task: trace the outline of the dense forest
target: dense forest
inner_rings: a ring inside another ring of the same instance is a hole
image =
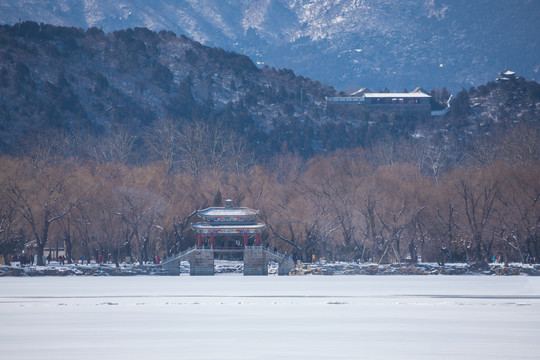
[[[419,162],[399,162],[375,165],[371,153],[362,149],[344,150],[306,160],[285,150],[265,165],[215,167],[189,172],[171,172],[165,160],[139,167],[118,162],[99,163],[55,156],[51,143],[46,141],[32,152],[18,157],[4,156],[0,158],[1,175],[0,244],[6,259],[32,241],[41,253],[44,247],[64,242],[69,258],[83,255],[88,259],[104,253],[114,262],[129,256],[143,261],[176,253],[196,244],[196,236],[188,229],[195,210],[214,205],[223,205],[223,199],[231,198],[233,202],[259,209],[268,227],[262,238],[264,245],[294,254],[303,261],[322,257],[333,260],[388,262],[419,259],[432,262],[486,262],[499,253],[506,261],[539,262],[540,165],[537,156],[530,151],[539,145],[533,128],[517,128],[504,139],[498,156],[491,161],[482,163],[472,158],[470,164],[437,175],[428,175],[421,171]],[[403,152],[415,152],[406,144],[401,144]],[[218,158],[220,154],[207,154]]]
[[[44,248],[64,243],[69,258],[96,258],[99,253],[117,263],[128,257],[141,261],[172,255],[197,243],[189,225],[196,210],[232,199],[235,204],[259,209],[268,228],[261,237],[264,244],[307,261],[316,258],[381,262],[417,261],[485,263],[498,254],[506,261],[540,262],[540,184],[539,120],[540,85],[519,77],[504,83],[492,82],[453,95],[450,114],[428,120],[395,114],[373,117],[333,112],[325,108],[324,98],[338,93],[333,89],[284,69],[258,68],[245,56],[207,47],[169,32],[154,33],[146,29],[132,29],[106,34],[97,29],[81,30],[27,22],[0,28],[0,249],[5,260],[32,245],[40,255]],[[432,89],[433,98],[443,103],[451,95],[444,89]]]

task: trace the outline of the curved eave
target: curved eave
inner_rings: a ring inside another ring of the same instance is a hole
[[[259,233],[263,231],[266,227],[266,225],[262,223],[259,223],[251,225],[220,225],[204,223],[197,223],[190,226],[195,232],[205,234],[211,234],[209,233],[218,234],[242,234],[246,233],[248,234]]]
[[[256,219],[257,215],[250,216],[242,215],[224,215],[220,216],[212,215],[207,215],[199,214],[199,217],[205,221],[210,222],[235,221],[239,221],[250,222]]]
[[[256,210],[245,207],[211,207],[206,209],[197,211],[198,215],[202,217],[255,217],[260,213]]]

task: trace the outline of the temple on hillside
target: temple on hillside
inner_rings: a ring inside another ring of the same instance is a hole
[[[375,93],[366,88],[359,89],[348,96],[340,97],[327,97],[326,100],[327,107],[335,110],[358,115],[358,113],[387,114],[412,114],[424,118],[428,118],[431,116],[438,116],[438,113],[432,113],[434,103],[430,95],[420,87],[418,87],[410,93]]]
[[[248,246],[250,235],[255,234],[254,246],[260,246],[260,234],[266,227],[265,223],[256,222],[260,212],[246,207],[233,207],[230,199],[225,202],[225,207],[212,207],[202,210],[198,210],[198,216],[204,221],[192,224],[191,228],[198,233],[197,247],[224,248],[235,248]],[[220,238],[216,243],[216,235],[243,235],[243,244],[236,240],[232,240],[227,236],[220,236]]]
[[[516,78],[516,73],[506,68],[506,70],[499,72],[500,77],[494,79],[500,83],[507,83],[511,80],[515,80]]]

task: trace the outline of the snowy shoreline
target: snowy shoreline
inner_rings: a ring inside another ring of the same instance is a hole
[[[540,264],[526,264],[514,263],[505,268],[503,264],[491,263],[483,267],[473,264],[447,264],[443,266],[433,263],[403,264],[385,264],[342,262],[334,263],[300,263],[291,271],[290,276],[322,275],[326,276],[339,275],[489,275],[512,276],[520,275],[535,276],[540,276]],[[160,276],[169,275],[159,265],[149,264],[145,265],[123,264],[118,268],[111,264],[91,264],[83,265],[79,264],[59,265],[54,263],[47,266],[10,266],[0,265],[0,277],[69,276],[135,276],[139,275]],[[226,274],[243,274],[243,262],[239,261],[215,261],[215,275]],[[189,275],[189,267],[188,263],[182,263],[180,274]],[[270,267],[269,274],[276,275],[277,268]]]

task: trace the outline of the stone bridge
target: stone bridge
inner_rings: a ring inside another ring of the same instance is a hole
[[[261,246],[245,246],[247,247],[236,249],[219,249],[200,247],[193,247],[181,253],[165,259],[162,264],[162,268],[172,274],[180,274],[180,261],[188,261],[190,264],[190,275],[214,275],[214,257],[215,253],[225,253],[242,252],[244,260],[244,275],[268,275],[268,263],[272,261],[277,262],[279,266],[278,271],[278,275],[288,275],[295,266],[294,262],[289,256],[273,251],[267,249]]]

